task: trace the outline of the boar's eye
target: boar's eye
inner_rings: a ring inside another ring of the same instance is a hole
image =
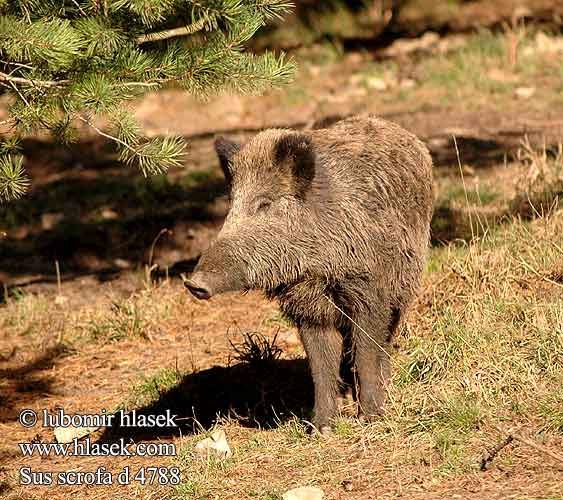
[[[261,200],[258,204],[256,211],[258,213],[262,213],[266,211],[271,207],[272,203],[270,200]]]

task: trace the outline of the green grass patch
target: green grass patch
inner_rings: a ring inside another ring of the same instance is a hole
[[[465,189],[461,186],[454,186],[443,194],[438,202],[438,205],[442,203],[451,204],[452,202],[480,206],[490,204],[498,200],[500,194],[486,187],[476,188],[469,188]]]
[[[175,387],[182,381],[183,374],[176,369],[168,368],[163,368],[154,374],[146,377],[132,388],[125,402],[122,403],[119,408],[128,411],[131,409],[149,405],[159,400],[161,395]]]
[[[278,326],[286,328],[291,328],[294,326],[291,320],[287,317],[280,311],[275,311],[269,318],[264,319],[264,326],[269,327],[274,326]]]
[[[345,437],[343,438],[354,436],[355,428],[352,422],[349,418],[341,417],[336,421],[333,432],[336,436],[341,437]]]
[[[430,59],[422,67],[424,85],[439,88],[442,97],[449,101],[455,98],[468,98],[476,92],[486,95],[507,94],[519,86],[535,86],[537,78],[545,76],[556,76],[560,68],[549,56],[537,52],[534,47],[533,33],[518,32],[514,34],[494,33],[488,30],[482,30],[475,35],[470,37],[467,43],[461,48]],[[514,56],[509,55],[513,49],[511,47],[513,37],[518,38],[519,42]]]
[[[110,342],[114,342],[132,338],[149,339],[151,327],[144,317],[141,309],[137,302],[130,300],[112,304],[111,311],[109,316],[91,322],[87,329],[89,335],[94,341]]]
[[[500,36],[487,31],[483,31],[470,39],[466,46],[440,57],[430,59],[424,69],[425,75],[424,80],[425,84],[438,87],[448,93],[458,94],[461,89],[466,89],[470,86],[472,91],[477,91],[489,94],[502,93],[512,89],[514,85],[508,81],[503,81],[491,78],[486,71],[493,68],[497,68],[505,56],[504,39]]]
[[[547,422],[550,427],[557,432],[563,434],[563,389],[559,389],[552,394],[541,400],[539,407],[540,413]],[[561,380],[562,384],[563,380]]]

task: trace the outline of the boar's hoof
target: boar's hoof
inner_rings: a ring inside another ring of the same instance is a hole
[[[319,429],[319,433],[324,436],[327,436],[331,434],[332,432],[332,428],[328,425],[321,425]]]
[[[211,294],[209,290],[204,285],[195,283],[190,280],[185,280],[184,284],[188,289],[192,295],[201,300],[206,300],[210,298]]]
[[[358,419],[362,424],[373,423],[378,421],[381,420],[384,415],[384,411],[385,410],[381,409],[380,410],[372,413],[362,412],[364,411],[359,411],[358,415]]]
[[[312,423],[311,425],[310,423],[309,433],[314,436],[316,435],[319,436],[327,436],[331,434],[332,434],[332,427],[328,424],[318,424]]]

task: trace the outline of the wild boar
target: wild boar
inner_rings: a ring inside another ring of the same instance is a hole
[[[417,293],[427,254],[433,201],[432,160],[424,143],[396,124],[371,115],[345,119],[328,128],[303,131],[272,129],[263,131],[243,145],[221,138],[216,139],[215,147],[231,193],[231,207],[217,239],[203,254],[186,286],[195,297],[205,299],[226,291],[262,289],[269,298],[277,298],[282,311],[298,328],[309,362],[315,389],[313,425],[322,433],[329,431],[337,412],[337,398],[341,389],[340,368],[344,345],[352,345],[360,415],[370,420],[382,414],[390,375],[390,354],[392,338]]]

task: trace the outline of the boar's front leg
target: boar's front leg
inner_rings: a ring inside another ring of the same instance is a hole
[[[308,358],[314,385],[314,391],[315,395],[313,424],[320,433],[324,434],[330,431],[332,424],[337,412],[337,400],[340,388],[340,380],[339,375],[343,343],[342,337],[338,330],[332,326],[326,327],[318,325],[301,325],[299,331]]]
[[[365,311],[356,316],[352,329],[355,346],[355,364],[359,381],[359,416],[369,421],[376,419],[384,413],[387,386],[390,378],[391,366],[390,354],[391,350],[391,340],[398,321],[398,312],[396,313],[389,308],[381,307],[376,307],[375,310]]]

